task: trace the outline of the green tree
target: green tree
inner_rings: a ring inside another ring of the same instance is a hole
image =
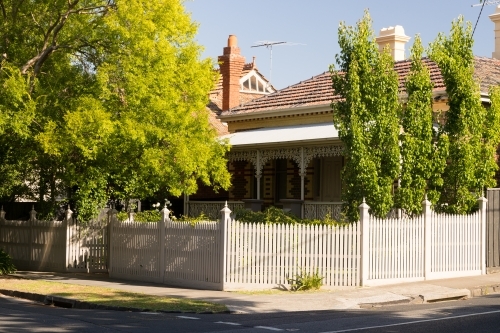
[[[446,113],[446,121],[443,132],[449,138],[449,148],[448,163],[443,174],[443,184],[437,209],[453,213],[465,214],[474,209],[478,197],[483,195],[485,187],[494,186],[494,174],[497,167],[495,160],[495,150],[500,142],[499,137],[500,126],[498,108],[495,104],[497,100],[497,91],[493,89],[491,99],[494,105],[488,110],[482,106],[479,85],[473,77],[474,67],[472,28],[471,23],[464,24],[463,16],[453,21],[449,37],[439,33],[437,38],[430,46],[429,56],[439,65],[447,91],[449,109]]]
[[[372,21],[367,11],[354,28],[341,23],[338,31],[341,53],[336,55],[337,69],[333,64],[330,68],[334,91],[341,98],[331,104],[334,114],[334,123],[339,131],[339,136],[345,146],[346,165],[343,170],[343,200],[347,203],[345,209],[346,216],[353,221],[358,219],[358,207],[364,197],[374,213],[379,216],[385,216],[393,206],[393,184],[399,173],[399,148],[398,143],[399,127],[398,114],[400,106],[398,96],[398,79],[394,67],[394,62],[387,48],[380,54],[372,28]]]
[[[0,69],[0,154],[10,154],[11,160],[7,166],[16,185],[8,187],[1,181],[0,196],[9,197],[22,195],[54,203],[59,194],[69,192],[81,217],[88,218],[110,197],[125,199],[146,197],[158,192],[174,196],[197,191],[197,180],[217,188],[230,186],[225,157],[228,145],[217,140],[215,131],[210,127],[205,106],[216,79],[213,60],[200,60],[201,48],[194,40],[197,28],[183,8],[181,0],[148,1],[144,0],[94,0],[16,1],[0,1],[1,16],[0,53],[3,58]],[[23,147],[16,155],[11,153],[13,141]]]
[[[439,188],[442,184],[441,175],[446,165],[447,143],[447,135],[440,135],[437,139],[433,129],[433,98],[432,94],[433,84],[430,78],[430,72],[422,60],[423,48],[420,37],[417,35],[411,50],[411,68],[405,82],[406,92],[408,96],[407,102],[402,111],[400,119],[402,130],[400,136],[401,166],[400,183],[396,195],[397,205],[410,215],[416,215],[421,213],[423,200],[426,194],[434,204],[439,200]]]

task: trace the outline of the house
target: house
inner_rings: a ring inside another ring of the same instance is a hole
[[[228,157],[229,163],[228,168],[232,175],[232,187],[226,192],[213,196],[196,195],[189,198],[186,206],[192,212],[216,210],[220,203],[214,203],[211,209],[209,203],[196,200],[228,200],[233,203],[244,202],[247,207],[258,210],[265,206],[273,205],[289,209],[296,214],[306,218],[322,218],[328,213],[337,218],[341,211],[341,171],[344,164],[343,146],[332,120],[331,102],[339,98],[333,90],[329,71],[275,92],[267,91],[263,97],[240,103],[244,90],[237,84],[242,64],[235,38],[231,43],[231,36],[228,47],[224,48],[224,55],[220,57],[222,81],[222,111],[218,113],[218,118],[227,125],[228,134],[220,136],[229,139],[232,147]],[[482,103],[489,104],[488,90],[490,86],[500,84],[500,8],[490,18],[495,24],[495,50],[492,58],[475,57],[475,77],[480,83]],[[405,58],[405,46],[409,39],[402,26],[383,28],[376,40],[381,50],[389,44],[399,78],[399,85],[404,97],[404,83],[412,62]],[[433,91],[435,112],[447,110],[447,95],[439,67],[432,61],[425,58],[434,86]]]

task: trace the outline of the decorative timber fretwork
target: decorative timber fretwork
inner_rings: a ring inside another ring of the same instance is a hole
[[[260,178],[262,175],[262,170],[264,166],[269,160],[278,159],[290,159],[296,162],[299,167],[301,176],[305,176],[307,167],[312,159],[318,157],[322,157],[341,156],[344,151],[344,146],[340,145],[331,145],[329,146],[301,147],[299,148],[282,148],[261,150],[237,151],[228,153],[227,157],[229,161],[247,161],[252,163],[255,169],[255,174],[256,178]]]
[[[258,151],[254,150],[250,150],[252,151],[242,151],[228,152],[227,157],[230,162],[237,161],[247,161],[253,164],[254,168],[257,169],[258,159]]]
[[[306,147],[305,146],[304,151],[303,167],[306,169],[310,162],[313,158],[322,157],[326,157],[339,156],[343,155],[344,151],[344,145],[331,145],[329,146]]]
[[[301,148],[283,148],[279,149],[272,149],[259,151],[260,155],[260,170],[256,170],[260,173],[263,167],[269,160],[278,159],[290,159],[296,162],[299,167],[301,166],[302,160],[301,152]]]

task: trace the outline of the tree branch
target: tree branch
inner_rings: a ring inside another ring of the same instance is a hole
[[[40,72],[42,66],[48,57],[59,48],[57,39],[60,31],[62,30],[70,16],[74,14],[94,14],[96,15],[103,14],[113,5],[113,1],[108,1],[106,5],[100,6],[92,6],[76,9],[75,8],[81,0],[76,0],[72,2],[68,0],[68,6],[66,11],[63,15],[59,14],[58,17],[52,25],[48,28],[46,33],[44,33],[44,43],[40,52],[35,56],[26,62],[20,71],[25,75],[31,67],[32,68],[36,77]]]
[[[7,17],[5,7],[3,1],[4,0],[0,0],[0,7],[2,11],[2,15],[4,19],[5,21]]]

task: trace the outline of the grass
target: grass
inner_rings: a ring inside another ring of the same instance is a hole
[[[123,291],[109,288],[78,285],[37,280],[13,279],[6,279],[0,278],[0,289],[14,290],[18,291],[57,296],[108,306],[128,307],[153,310],[192,312],[223,312],[228,310],[225,305],[210,302],[195,300],[164,297]]]

